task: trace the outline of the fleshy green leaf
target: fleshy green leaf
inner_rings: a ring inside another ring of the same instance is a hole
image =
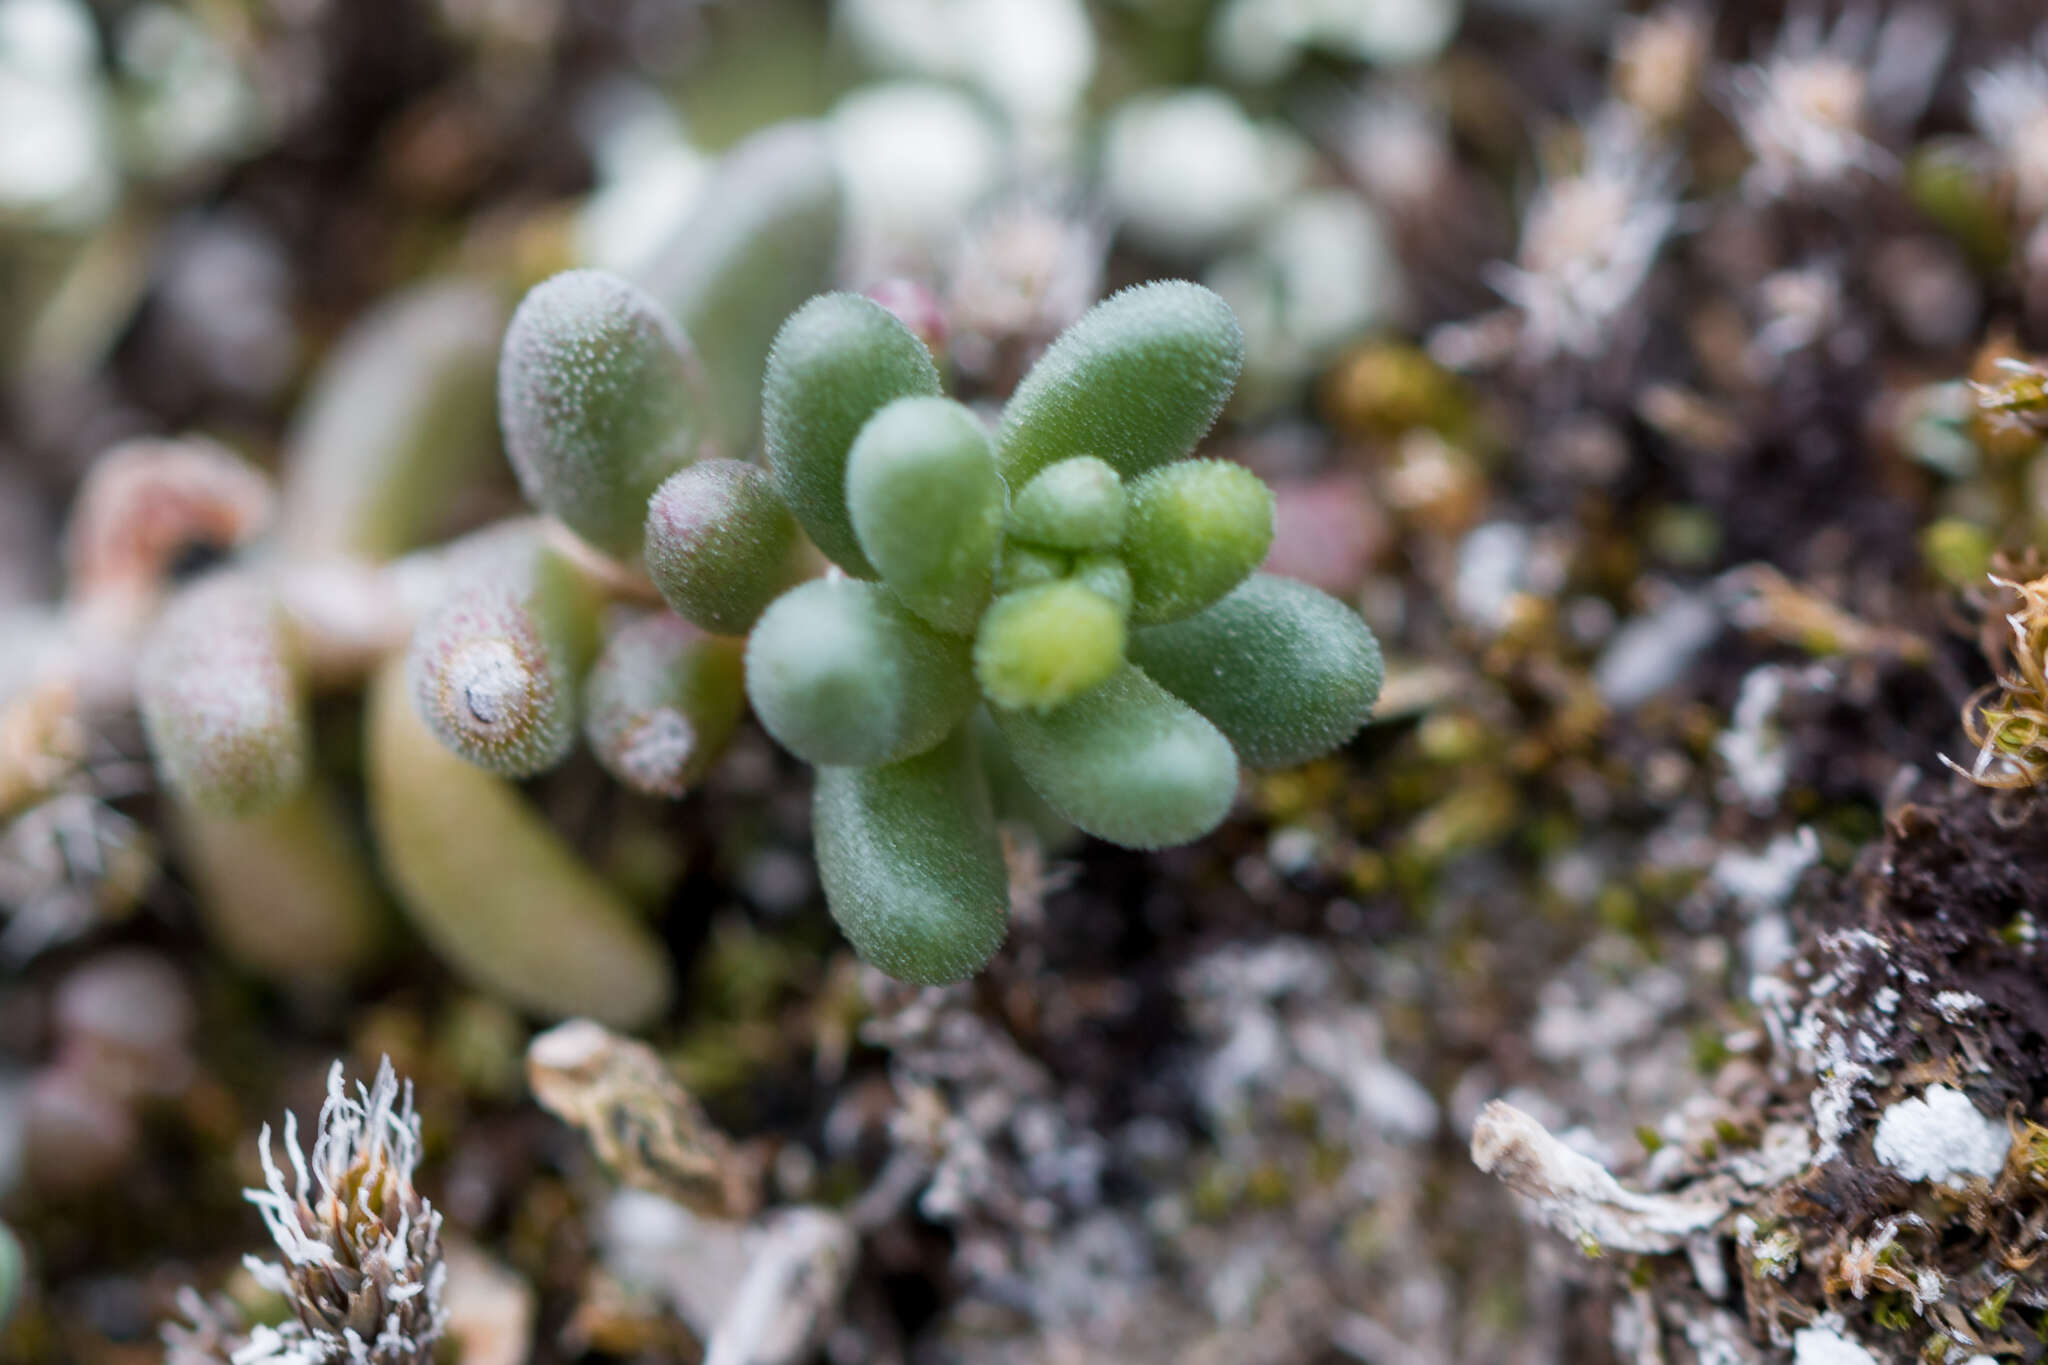
[[[22,1297],[28,1274],[27,1261],[18,1237],[6,1224],[0,1222],[0,1328],[5,1328],[12,1319]]]
[[[553,515],[594,546],[627,561],[639,555],[649,496],[664,479],[688,462],[697,451],[706,401],[689,341],[653,297],[625,279],[592,269],[558,274],[528,291],[506,333],[499,366],[499,411],[509,458],[529,503]]]
[[[1226,735],[1246,765],[1264,768],[1290,767],[1327,753],[1350,738],[1367,719],[1382,687],[1383,664],[1377,639],[1355,612],[1315,587],[1293,580],[1259,573],[1210,608],[1180,621],[1134,632],[1131,658],[1162,686],[1205,716]]]
[[[846,501],[846,464],[854,441],[867,420],[883,406],[901,397],[937,395],[941,387],[937,370],[924,344],[884,307],[858,295],[837,293],[818,296],[791,315],[775,338],[762,389],[762,419],[767,457],[778,491],[816,545],[835,563],[858,577],[875,578],[877,571],[860,548]]]
[[[381,671],[371,688],[367,722],[369,810],[384,870],[408,913],[434,948],[466,978],[519,1007],[554,1019],[586,1015],[620,1030],[642,1027],[666,1008],[674,985],[665,951],[614,891],[588,868],[511,784],[461,760],[433,740],[414,709],[402,666],[396,660]]]
[[[338,340],[316,377],[285,444],[277,540],[305,559],[349,556],[383,560],[424,542],[446,514],[451,496],[495,455],[493,378],[504,321],[503,307],[491,289],[470,283],[435,283],[411,289],[370,311]]]
[[[1126,847],[1148,849],[1190,842],[1212,831],[1227,814],[1236,789],[1237,761],[1227,741],[1216,728],[1137,669],[1127,665],[1110,680],[1050,712],[996,710],[992,714],[1024,776],[1058,813],[1092,835]]]
[[[580,572],[542,540],[534,526],[522,523],[486,531],[451,549],[441,591],[416,628],[406,662],[410,685],[421,716],[441,743],[470,762],[505,776],[529,776],[556,766],[573,747],[577,716],[577,688],[594,648],[597,599]]]
[[[699,206],[659,254],[645,281],[698,347],[708,384],[714,432],[727,454],[746,451],[760,420],[763,369],[780,325],[803,301],[831,285],[843,212],[842,193],[830,149],[818,126],[793,122],[769,128],[744,139],[723,157],[700,194]]]
[[[1009,534],[1021,541],[1068,551],[1106,551],[1114,548],[1124,536],[1126,509],[1125,493],[1116,471],[1098,457],[1076,456],[1050,465],[1030,480],[1014,499],[1008,523]]]
[[[813,807],[813,827],[819,872],[833,916],[862,958],[902,981],[938,986],[967,978],[985,965],[1002,944],[1007,931],[1008,879],[988,793],[964,730],[958,730],[937,747],[904,761],[880,767],[819,769]]]
[[[648,573],[669,606],[685,619],[706,630],[729,635],[744,635],[790,580],[800,531],[764,469],[743,461],[712,458],[679,471],[662,483],[647,504],[644,555]]]
[[[248,817],[213,815],[180,803],[174,810],[172,828],[205,925],[226,958],[271,980],[331,987],[368,963],[383,940],[389,912],[371,871],[369,856],[336,789],[318,778],[279,806]]]
[[[136,668],[137,700],[152,754],[165,785],[199,810],[219,815],[248,817],[280,806],[303,788],[310,772],[310,730],[299,661],[270,588],[246,572],[230,571],[208,576],[179,593],[152,629]]]
[[[1163,281],[1127,289],[1096,305],[1053,343],[1025,377],[1004,409],[997,445],[1002,471],[1013,486],[1020,486],[1052,463],[1077,455],[1098,455],[1127,479],[1190,452],[1220,414],[1243,364],[1243,333],[1227,304],[1211,291],[1186,281]]]
[[[1218,600],[1244,580],[1264,560],[1273,535],[1274,498],[1270,490],[1246,468],[1219,460],[1189,460],[1168,465],[1137,480],[1130,488],[1130,516],[1122,553],[1133,580],[1132,617],[1137,625],[1150,625],[1180,619]]]
[[[630,619],[611,634],[592,669],[585,688],[586,736],[597,759],[615,778],[645,795],[680,798],[719,755],[744,710],[742,645],[735,639],[711,635],[662,611]]]
[[[761,618],[749,638],[745,662],[747,696],[766,730],[789,750],[814,765],[861,766],[898,761],[934,747],[967,713],[974,701],[968,640],[939,633],[916,618],[879,585],[844,579],[804,583],[777,600]]]
[[[1048,804],[1028,782],[986,707],[978,707],[970,720],[974,744],[998,824],[1020,826],[1034,838],[1043,853],[1059,853],[1072,847],[1084,836]]]
[[[963,634],[973,631],[988,600],[1003,533],[1005,489],[981,423],[963,405],[938,397],[907,397],[888,404],[866,421],[847,456],[846,501],[861,548],[887,585],[916,613],[940,629]]]
[[[1117,672],[1124,660],[1125,632],[1124,615],[1119,606],[1078,581],[1064,580],[1018,590],[998,598],[985,613],[974,641],[975,675],[985,696],[999,707],[1050,709],[1098,685]]]

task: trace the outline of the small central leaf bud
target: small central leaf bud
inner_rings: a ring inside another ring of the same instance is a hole
[[[1125,630],[1123,613],[1117,604],[1078,581],[1068,580],[1027,588],[998,599],[984,615],[974,648],[975,673],[985,696],[1001,707],[1045,709],[1054,707],[1104,682],[1124,662]]]
[[[1021,541],[1070,551],[1104,551],[1114,548],[1124,536],[1127,501],[1120,477],[1110,465],[1094,456],[1079,456],[1053,464],[1033,478],[1018,494],[1010,511],[1009,534]]]
[[[1059,581],[1067,577],[1072,567],[1069,556],[1061,552],[1039,549],[1012,541],[1004,548],[995,579],[995,590],[999,593],[1007,593],[1026,588]]]
[[[1129,570],[1118,556],[1104,553],[1079,556],[1074,564],[1072,578],[1113,603],[1121,615],[1129,617],[1133,598],[1133,581]]]

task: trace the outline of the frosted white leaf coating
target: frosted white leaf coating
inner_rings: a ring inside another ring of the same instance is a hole
[[[451,552],[452,562],[437,599],[420,619],[407,654],[408,679],[420,714],[443,745],[472,762],[506,776],[526,776],[553,768],[568,754],[576,734],[578,677],[589,656],[596,603],[575,569],[541,542],[529,527],[487,532]]]
[[[655,612],[635,618],[613,632],[592,668],[585,689],[587,738],[598,760],[619,780],[645,795],[680,798],[716,760],[743,711],[742,647],[737,640],[713,636],[667,613]]]
[[[217,814],[247,816],[277,807],[302,788],[310,772],[310,733],[297,657],[270,589],[244,573],[225,571],[194,583],[175,598],[154,627],[137,664],[137,700],[156,766],[165,784],[199,809]]]
[[[622,278],[591,269],[558,274],[528,291],[505,336],[499,367],[499,405],[507,452],[527,499],[609,554],[629,559],[638,555],[648,499],[662,480],[689,461],[698,447],[704,400],[689,343],[677,325],[645,291]]]

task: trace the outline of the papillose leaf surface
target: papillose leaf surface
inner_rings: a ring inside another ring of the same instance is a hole
[[[1328,752],[1349,739],[1368,718],[1381,688],[1383,664],[1377,639],[1356,613],[1331,596],[1297,581],[1259,573],[1207,610],[1173,623],[1133,632],[1130,655],[1154,680],[1213,722],[1228,738],[1246,765],[1263,768],[1294,766]]]
[[[997,444],[1004,477],[1019,488],[1047,466],[1072,456],[1097,455],[1127,480],[1161,463],[1185,456],[1210,429],[1230,395],[1243,363],[1243,334],[1229,306],[1212,291],[1185,281],[1163,281],[1131,287],[1094,306],[1047,349],[1004,407]]]
[[[817,296],[789,317],[775,338],[762,389],[762,422],[767,458],[778,491],[818,548],[850,574],[872,579],[878,572],[860,547],[846,502],[846,464],[854,441],[869,417],[896,398],[938,395],[941,381],[930,353],[899,319],[875,302],[856,295],[840,293]]]
[[[1007,930],[1008,879],[988,792],[964,726],[935,748],[902,762],[878,767],[819,769],[813,804],[813,828],[819,871],[834,918],[862,958],[901,980],[936,986],[963,979],[980,970],[1001,946]]]

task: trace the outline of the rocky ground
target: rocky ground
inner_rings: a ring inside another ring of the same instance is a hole
[[[630,255],[635,222],[674,214],[707,153],[772,117],[830,114],[857,190],[843,283],[933,301],[966,393],[1001,396],[1035,348],[1107,287],[1160,274],[1208,279],[1240,308],[1253,352],[1238,406],[1210,442],[1280,490],[1276,567],[1355,601],[1390,660],[1379,718],[1334,758],[1247,779],[1233,821],[1199,845],[1146,856],[1012,831],[1013,931],[990,971],[965,986],[914,992],[856,964],[826,917],[808,858],[806,773],[749,727],[700,791],[673,805],[624,795],[584,757],[530,789],[557,827],[645,906],[689,986],[645,1037],[555,1032],[464,983],[402,926],[377,964],[347,981],[284,984],[225,949],[128,716],[0,662],[0,1210],[27,1253],[0,1360],[108,1365],[160,1360],[197,1287],[263,1319],[282,1305],[240,1262],[260,1250],[258,1125],[315,1113],[333,1060],[367,1080],[383,1055],[414,1082],[424,1141],[416,1186],[442,1212],[459,1361],[1260,1362],[1698,1364],[2037,1361],[2048,1351],[2048,975],[2038,955],[2048,860],[2042,606],[2026,591],[2047,517],[2039,347],[2048,337],[2048,41],[2006,4],[1692,7],[1414,1],[1408,32],[1292,31],[1264,4],[1030,4],[1005,62],[905,43],[907,5],[523,0],[158,6],[0,0],[0,94],[95,111],[68,158],[36,160],[0,126],[0,639],[31,641],[65,588],[65,524],[85,471],[120,440],[201,432],[271,469],[291,453],[294,406],[348,324],[417,280],[478,280],[507,295],[569,262]],[[925,143],[863,142],[883,79],[971,91],[999,154],[948,161],[955,107],[920,106]],[[321,703],[322,752],[351,754],[362,707],[346,692]],[[451,528],[510,505],[498,470],[450,507]],[[1218,176],[1153,176],[1196,138]],[[203,1324],[169,1349],[178,1365],[220,1360]],[[159,567],[185,574],[219,548],[199,538]],[[1177,125],[1145,99],[1201,89]]]

